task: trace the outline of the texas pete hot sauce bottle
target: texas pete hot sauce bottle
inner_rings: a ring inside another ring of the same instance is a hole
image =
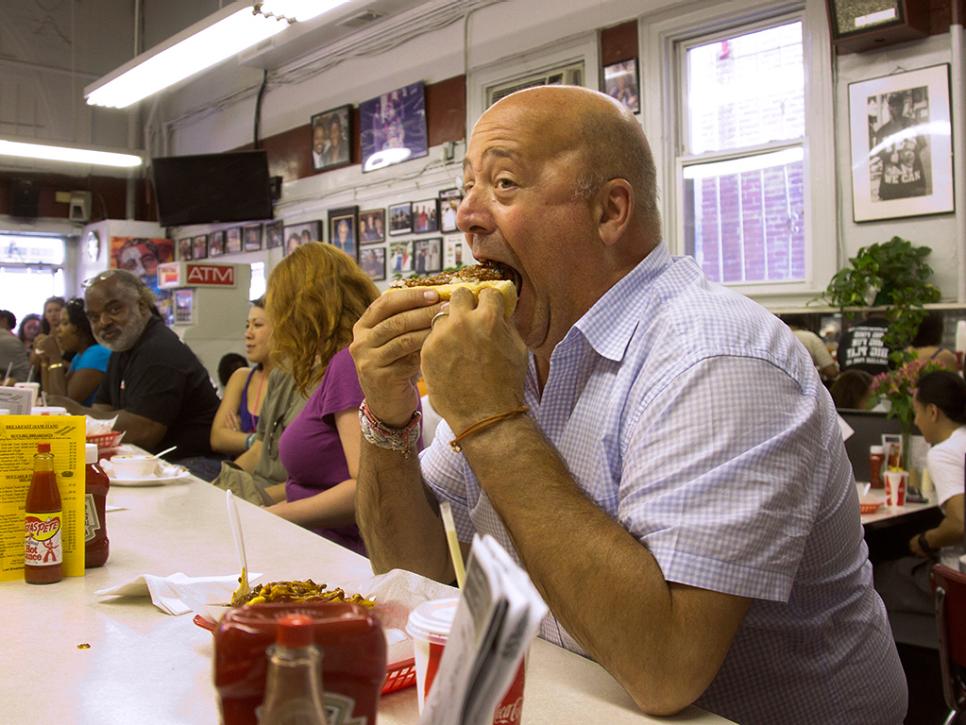
[[[24,575],[26,583],[43,584],[58,582],[63,578],[62,515],[62,506],[54,468],[54,460],[49,443],[38,443],[34,461],[34,468],[25,508],[25,554]]]

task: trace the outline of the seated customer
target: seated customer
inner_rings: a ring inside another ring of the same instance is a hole
[[[16,325],[16,316],[8,310],[0,310],[0,383],[7,384],[26,381],[30,370],[28,351],[12,331]]]
[[[823,379],[832,380],[837,376],[839,371],[838,366],[832,357],[821,338],[814,332],[806,328],[805,316],[801,315],[781,315],[780,319],[790,328],[795,336],[803,345],[809,353],[813,363]]]
[[[911,344],[911,350],[916,356],[917,360],[924,363],[929,362],[933,363],[952,372],[958,372],[959,368],[956,354],[951,350],[942,347],[943,327],[943,314],[935,309],[927,312],[919,326],[917,333]]]
[[[270,344],[272,329],[264,308],[264,300],[260,299],[251,304],[246,325],[245,338],[246,354],[253,367],[237,369],[232,375],[225,390],[211,429],[210,439],[212,450],[231,455],[237,455],[250,448],[256,439],[255,432],[269,374],[272,368],[270,353]]]
[[[290,371],[299,392],[309,396],[308,402],[280,439],[280,459],[289,475],[285,485],[285,501],[271,506],[269,510],[364,555],[364,547],[355,522],[355,494],[361,436],[358,409],[363,397],[348,349],[354,324],[379,293],[372,281],[350,257],[333,246],[312,241],[293,250],[274,268],[268,281],[267,304],[273,327],[273,347],[280,365]]]
[[[226,353],[219,361],[217,369],[218,379],[222,390],[225,389],[232,375],[236,370],[248,367],[246,359],[241,354],[233,353]]]
[[[111,351],[95,341],[90,324],[85,312],[83,299],[73,298],[59,309],[60,320],[52,335],[40,336],[35,346],[42,373],[42,387],[47,395],[64,395],[85,406],[90,406],[93,402],[96,391],[106,374]],[[72,355],[70,363],[65,362],[65,355]]]
[[[875,375],[889,371],[892,367],[889,357],[890,351],[883,341],[888,328],[888,320],[873,312],[862,321],[850,327],[841,335],[837,352],[839,370],[844,371],[856,368]]]
[[[200,477],[210,480],[218,473],[219,461],[210,457],[209,432],[219,402],[206,370],[197,357],[152,311],[155,307],[152,293],[137,276],[123,270],[110,270],[97,276],[87,288],[85,298],[87,313],[95,338],[112,352],[106,377],[98,389],[92,409],[85,408],[69,398],[57,396],[48,399],[48,404],[65,406],[72,414],[89,414],[98,418],[118,417],[114,429],[126,431],[125,440],[154,453],[174,445],[178,448],[165,457],[183,464]]]
[[[830,388],[830,394],[837,409],[848,409],[865,410],[872,407],[872,397],[870,393],[870,387],[874,379],[872,375],[862,370],[854,369],[840,374]]]
[[[881,602],[873,589],[852,474],[834,409],[807,353],[784,325],[755,302],[707,280],[692,257],[674,258],[661,237],[654,161],[638,120],[610,96],[574,86],[544,86],[511,94],[489,107],[477,122],[466,149],[458,223],[475,258],[510,266],[520,296],[509,320],[501,294],[488,288],[475,295],[457,288],[445,310],[432,290],[405,289],[377,298],[356,325],[351,350],[366,398],[360,417],[363,433],[355,511],[375,571],[404,568],[447,582],[454,578],[436,502],[450,502],[461,542],[489,533],[523,565],[551,611],[541,624],[541,637],[600,661],[647,714],[674,714],[693,703],[739,723],[901,723],[907,708],[906,682]],[[414,380],[422,369],[432,404],[442,417],[432,445],[417,455],[418,393]]]

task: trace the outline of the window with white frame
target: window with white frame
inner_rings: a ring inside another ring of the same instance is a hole
[[[765,24],[678,42],[678,69],[684,88],[678,120],[678,205],[685,253],[693,256],[709,278],[726,284],[799,283],[806,280],[808,251],[806,234],[805,73],[802,19],[788,17]]]
[[[65,239],[59,236],[0,233],[0,308],[10,309],[20,322],[29,313],[43,314],[44,300],[52,296],[63,296],[65,289],[63,266],[65,259]]]

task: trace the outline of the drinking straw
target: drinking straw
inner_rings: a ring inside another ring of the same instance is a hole
[[[465,569],[452,511],[449,501],[440,503],[440,511],[442,518],[446,535],[448,547],[456,577],[458,587],[463,589],[465,578]]]
[[[28,372],[27,379],[26,377],[26,382],[28,383],[32,382],[32,378],[34,370],[33,366],[31,366]]]
[[[10,378],[11,375],[13,362],[11,361],[8,365],[4,378],[4,382],[5,381]]]

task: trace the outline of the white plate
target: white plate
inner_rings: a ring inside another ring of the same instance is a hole
[[[182,467],[168,464],[163,466],[162,473],[149,476],[134,478],[122,478],[115,475],[109,461],[103,461],[102,465],[110,480],[111,486],[132,487],[139,487],[158,486],[178,482],[186,482],[190,474],[188,470]]]

